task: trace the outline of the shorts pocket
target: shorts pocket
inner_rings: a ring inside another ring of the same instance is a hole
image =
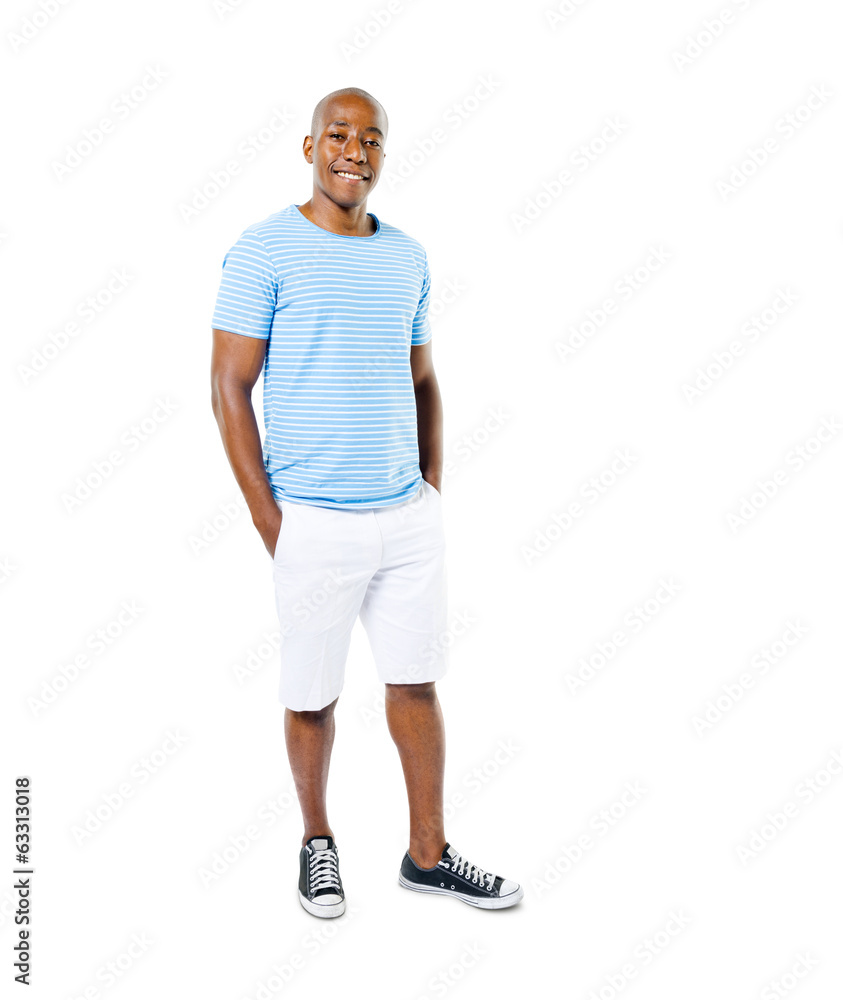
[[[278,562],[279,553],[281,550],[284,543],[284,538],[286,534],[285,530],[285,526],[288,516],[288,509],[282,509],[282,518],[276,542],[273,558],[273,563]]]

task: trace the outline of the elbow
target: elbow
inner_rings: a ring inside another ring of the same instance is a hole
[[[221,423],[224,417],[226,401],[226,392],[223,380],[216,375],[212,375],[211,384],[211,405],[212,411],[218,423]]]
[[[222,426],[226,419],[234,409],[238,410],[244,405],[250,405],[251,389],[240,381],[225,377],[212,376],[211,385],[211,405],[213,413],[218,423]]]
[[[418,395],[433,391],[437,384],[435,375],[431,370],[415,379],[413,384],[414,392]]]
[[[211,392],[211,405],[212,411],[216,419],[219,421],[221,414],[222,404],[222,400],[218,385],[215,379],[212,379]]]

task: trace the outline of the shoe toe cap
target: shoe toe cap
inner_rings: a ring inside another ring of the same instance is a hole
[[[511,895],[519,891],[521,887],[518,883],[510,879],[505,879],[501,885],[499,892],[501,898]]]
[[[324,906],[334,905],[342,901],[342,897],[336,894],[323,894],[315,897],[313,901],[316,905],[326,905]]]

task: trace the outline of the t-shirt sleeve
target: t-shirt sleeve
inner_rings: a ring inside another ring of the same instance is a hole
[[[278,281],[277,269],[271,260],[262,241],[254,232],[243,233],[225,255],[222,268],[222,277],[216,301],[212,322],[214,328],[261,339],[269,337],[277,303]]]
[[[428,316],[428,311],[430,292],[430,274],[427,253],[424,257],[424,277],[418,305],[413,324],[411,343],[412,346],[422,345],[430,340],[432,332]]]

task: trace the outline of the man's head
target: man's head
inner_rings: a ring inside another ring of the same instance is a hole
[[[306,161],[314,165],[314,186],[335,203],[347,208],[363,204],[379,178],[385,156],[384,148],[388,130],[388,119],[382,106],[367,92],[358,88],[345,88],[326,95],[314,109],[310,135],[304,139],[303,150]]]

